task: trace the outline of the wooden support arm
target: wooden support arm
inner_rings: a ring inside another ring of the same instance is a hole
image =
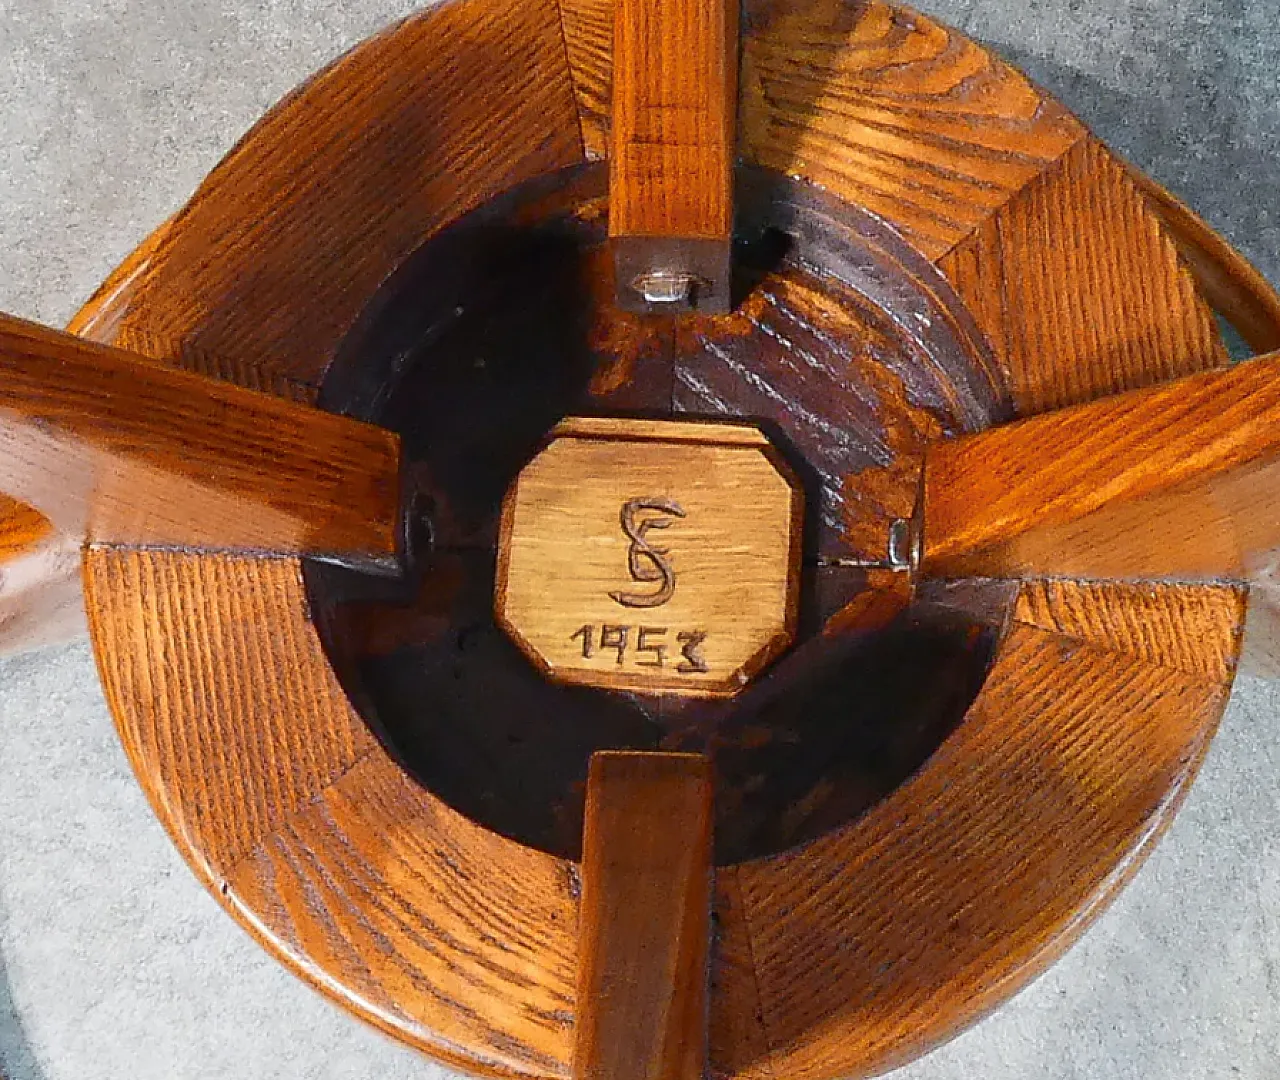
[[[87,541],[315,555],[390,570],[395,568],[400,528],[399,438],[382,429],[172,368],[28,322],[0,314],[0,489],[43,513],[58,529]]]
[[[615,5],[610,176],[610,235],[614,251],[618,303],[625,308],[649,312],[728,311],[730,306],[730,247],[733,219],[733,176],[736,130],[738,31],[738,0],[617,0]]]
[[[710,761],[699,755],[637,752],[600,752],[592,757],[589,772],[583,854],[583,884],[574,1076],[579,1080],[702,1080],[707,1053],[707,994],[712,844],[712,787]]]
[[[1267,567],[1280,547],[1280,355],[1276,353],[1221,370],[1055,412],[931,447],[924,468],[921,571],[927,576],[1249,579]]]

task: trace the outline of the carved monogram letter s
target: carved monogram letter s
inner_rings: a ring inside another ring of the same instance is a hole
[[[651,529],[663,529],[671,526],[673,518],[685,518],[685,513],[679,505],[671,500],[650,497],[630,499],[623,504],[620,515],[620,525],[625,535],[632,541],[628,556],[628,570],[633,580],[644,583],[662,582],[657,591],[648,594],[617,591],[609,592],[610,597],[622,606],[633,608],[654,608],[667,603],[674,593],[676,581],[674,570],[667,558],[668,550],[654,546],[645,536]],[[638,516],[644,511],[649,511],[660,516]]]

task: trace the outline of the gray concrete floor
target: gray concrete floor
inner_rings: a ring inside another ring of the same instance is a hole
[[[13,1080],[279,1080],[419,1077],[445,1073],[333,1008],[270,962],[197,886],[150,815],[114,737],[87,646],[81,644],[0,662],[0,1064]],[[60,324],[141,237],[182,203],[198,181],[263,110],[316,66],[417,4],[407,0],[0,0],[0,309]],[[900,1075],[904,1080],[1280,1078],[1280,688],[1242,679],[1201,779],[1171,834],[1122,898],[1066,958],[996,1015]],[[1105,139],[1197,206],[1271,277],[1280,281],[1280,32],[1274,0],[924,0],[922,7],[993,45],[1062,97]]]

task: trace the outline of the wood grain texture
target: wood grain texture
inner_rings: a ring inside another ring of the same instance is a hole
[[[1026,187],[938,264],[963,298],[992,343],[1005,368],[1015,407],[1021,416],[1044,412],[1226,364],[1227,358],[1210,313],[1178,251],[1135,186],[1127,169],[1091,137],[1079,143],[1055,166]]]
[[[630,236],[717,240],[727,244],[733,224],[733,171],[736,155],[738,4],[729,0],[617,0],[614,10],[609,230],[611,238]]]
[[[798,615],[803,495],[794,476],[756,428],[723,424],[629,420],[577,422],[571,419],[557,426],[550,442],[518,475],[506,500],[498,544],[495,611],[500,624],[553,681],[643,692],[706,696],[734,695],[792,642]]]
[[[188,855],[223,872],[265,838],[276,825],[371,750],[375,742],[341,693],[308,621],[298,564],[292,560],[89,548],[84,556],[84,578],[94,643],[105,690],[127,751],[158,813]]]
[[[738,0],[618,0],[614,10],[609,229],[615,258],[619,302],[642,311],[694,306],[703,311],[727,311],[730,307],[730,247],[734,216],[738,51]]]
[[[340,340],[377,284],[433,231],[522,179],[581,159],[582,147],[556,7],[551,0],[456,0],[421,13],[355,49],[285,100],[213,171],[140,267],[127,309],[116,319],[116,339],[134,349],[149,341],[171,360],[187,353],[231,360],[316,385]]]
[[[931,258],[941,256],[1085,134],[1083,127],[1058,104],[986,50],[924,16],[874,0],[751,0],[743,9],[739,151],[746,160],[821,185],[826,191],[876,212]],[[609,143],[612,0],[564,0],[562,6],[569,58],[588,151],[603,156]]]
[[[990,683],[963,725],[943,709],[941,751],[903,731],[909,695],[974,673],[937,645],[840,657],[845,679],[815,683],[785,717],[773,716],[769,699],[730,736],[737,789],[791,744],[757,743],[760,719],[810,719],[827,736],[804,744],[892,762],[897,771],[886,792],[855,770],[852,805],[806,774],[800,811],[785,822],[768,798],[733,806],[753,851],[759,835],[822,835],[802,848],[717,874],[709,1058],[713,1077],[865,1076],[925,1050],[1013,992],[1068,943],[1124,881],[1172,814],[1226,701],[1222,682],[1016,624]],[[574,867],[474,824],[404,774],[348,704],[315,636],[296,562],[92,550],[86,560],[96,647],[112,709],[154,807],[215,896],[283,961],[352,1011],[452,1065],[488,1075],[566,1078],[572,1065],[577,889]],[[467,0],[426,12],[340,63],[251,134],[193,207],[103,302],[101,331],[136,336],[138,350],[283,387],[312,385],[374,289],[419,242],[471,204],[580,153],[573,110],[528,75],[564,65],[544,5]],[[1003,204],[1002,179],[955,187],[957,212],[940,228],[931,216],[953,181],[937,174],[992,155],[970,139],[1028,139],[1003,176],[1038,175],[1061,151],[1036,149],[1042,124],[1067,148],[1079,126],[985,54],[907,14],[871,23],[865,52],[858,43],[860,19],[883,8],[813,4],[813,19],[779,5],[774,41],[810,32],[832,75],[833,99],[848,111],[852,167],[841,152],[841,113],[817,111],[821,137],[805,137],[810,107],[787,106],[801,143],[833,180],[870,193],[913,241],[938,251],[965,222]],[[618,408],[649,409],[675,386],[669,339],[608,318],[580,321],[582,301],[601,276],[542,272],[492,246],[486,259],[454,261],[405,304],[448,314],[454,287],[471,303],[451,343],[432,341],[442,366],[411,375],[439,440],[427,448],[457,510],[458,535],[483,539],[506,483],[455,468],[485,434],[516,427],[499,446],[514,453],[539,438],[584,385],[611,395]],[[494,634],[457,632],[455,612],[491,611],[483,570],[457,568],[485,553],[449,552],[450,571],[404,620],[437,644],[435,673],[453,689],[449,728],[467,736],[480,683],[507,709],[511,729],[555,718],[564,695],[531,672],[528,684],[464,659],[494,656]],[[925,117],[936,105],[950,129],[942,139],[913,134],[900,166],[864,133]],[[1226,606],[1184,604],[1174,625],[1188,642],[1224,633]],[[847,97],[851,64],[890,87],[897,113],[873,114]],[[834,611],[857,591],[862,570],[835,566],[814,592]],[[905,674],[886,684],[888,724],[876,728],[861,674],[886,671],[896,659]],[[565,4],[570,64],[581,69],[581,39],[569,26],[585,5]],[[876,431],[858,434],[861,469],[887,444]],[[952,398],[938,411],[944,431],[969,430]],[[313,129],[328,142],[301,160],[293,145]],[[1119,627],[1139,620],[1121,595],[1108,599]],[[781,306],[750,331],[762,335],[787,327]],[[573,361],[559,382],[542,378],[555,354]],[[443,175],[451,165],[476,182],[464,193]],[[615,719],[581,707],[582,729]],[[528,328],[554,323],[561,332],[534,340]],[[816,318],[805,341],[822,343],[826,322]],[[529,299],[520,317],[504,317],[516,296]],[[921,183],[904,192],[897,170]],[[451,116],[455,84],[464,119]]]
[[[1151,582],[1135,583],[1048,580],[1022,582],[1012,615],[1017,621],[1193,676],[1228,682],[1233,678],[1241,645],[1240,636],[1248,594],[1244,587],[1229,585],[1173,585]]]
[[[925,467],[922,572],[946,576],[1054,576],[1245,579],[1271,562],[1280,538],[1280,354],[1162,385],[1104,399],[931,447]]]
[[[415,785],[377,748],[336,690],[303,612],[294,563],[161,553],[90,551],[86,564],[99,655],[113,713],[154,805],[176,840],[231,911],[293,968],[364,1017],[444,1059],[491,1075],[567,1076],[574,960],[574,888],[568,865],[476,828]],[[740,867],[716,889],[723,940],[714,962],[711,1062],[718,1075],[809,1075],[814,1053],[835,1054],[830,1073],[861,1074],[969,1019],[1035,970],[1023,920],[1053,930],[1043,947],[1052,950],[1119,883],[1110,867],[1150,841],[1203,748],[1226,693],[1220,683],[1188,684],[1182,673],[1107,654],[1025,628],[988,683],[983,704],[918,777],[856,825],[793,854]],[[1070,776],[1046,789],[1043,759],[1121,785],[1078,798]],[[1024,830],[1028,805],[1044,823],[1045,846],[991,844],[1001,821]],[[863,987],[877,995],[864,1023],[894,1029],[898,1042],[865,1041],[851,1015]],[[966,890],[992,889],[1027,890],[1026,899],[974,907]],[[1190,608],[1181,631],[1192,639],[1224,631],[1221,621],[1197,623]],[[1059,854],[1059,835],[1078,836],[1092,855]],[[952,859],[949,879],[930,875],[928,859]],[[1042,723],[1025,724],[1027,703],[1050,709]],[[905,926],[879,952],[885,926]],[[758,987],[765,1027],[751,1020]],[[950,958],[958,932],[968,944],[954,963]],[[735,908],[731,881],[741,882],[741,909]],[[987,959],[1007,959],[987,980]],[[922,896],[917,883],[937,880]]]
[[[0,563],[4,563],[48,539],[53,530],[51,523],[35,509],[0,493]]]
[[[1004,391],[997,367],[976,326],[940,273],[879,221],[797,184],[770,182],[760,170],[743,169],[739,181],[743,270],[758,260],[768,271],[747,276],[753,286],[728,317],[684,319],[675,326],[674,410],[693,415],[750,416],[768,424],[775,441],[786,447],[809,484],[807,555],[813,561],[884,565],[892,522],[911,516],[919,483],[919,456],[925,444],[943,434],[981,429],[1005,415]],[[791,246],[781,258],[777,252],[780,234]]]
[[[132,355],[10,317],[0,317],[0,487],[40,509],[64,532],[90,541],[310,553],[395,567],[399,528],[399,450],[397,437],[384,430],[222,383],[154,365]]]
[[[654,746],[666,736],[724,761],[717,835],[721,862],[778,850],[855,815],[916,769],[963,713],[989,660],[989,637],[952,623],[895,628],[872,648],[841,647],[802,679],[771,665],[747,691],[755,702],[701,720],[621,695],[606,698],[551,684],[513,648],[493,618],[493,541],[504,491],[565,411],[667,410],[677,374],[683,415],[760,415],[807,483],[810,578],[801,595],[805,637],[864,585],[864,570],[822,562],[827,553],[884,562],[891,517],[911,514],[919,468],[871,478],[877,464],[908,456],[933,431],[973,430],[990,421],[1000,401],[993,366],[941,274],[865,214],[753,169],[742,170],[743,268],[753,287],[738,317],[691,320],[674,348],[670,326],[618,312],[602,268],[604,167],[597,163],[528,185],[433,237],[371,303],[371,315],[346,344],[325,385],[326,404],[392,426],[403,436],[407,459],[432,477],[439,543],[456,550],[434,562],[439,574],[399,596],[383,591],[358,599],[312,577],[313,610],[324,613],[336,595],[346,597],[324,629],[332,657],[365,714],[419,779],[461,811],[507,836],[573,858],[581,839],[582,786],[590,753],[599,747]],[[781,266],[770,228],[795,237]],[[913,664],[936,673],[923,684]]]
[[[1115,894],[1168,823],[1207,746],[1228,693],[1226,684],[1106,652],[1030,627],[1015,625],[965,722],[918,774],[860,820],[806,847],[738,868],[770,1052],[765,1062],[775,1075],[797,1079],[877,1075],[955,1033],[1003,1000],[1072,942]]]
[[[291,969],[364,1018],[444,1060],[489,1075],[567,1076],[571,1051],[576,892],[570,864],[516,845],[470,823],[413,783],[379,747],[338,686],[309,621],[297,561],[90,548],[84,560],[94,642],[108,698],[127,752],[153,807],[183,854],[225,907]],[[490,877],[501,865],[503,885]]]
[[[593,756],[588,777],[582,869],[582,893],[574,1068],[574,1080],[703,1080],[707,1057],[707,990],[710,925],[713,787],[710,761],[701,755],[606,752]]]
[[[713,941],[710,962],[710,994],[708,1018],[709,1046],[708,1075],[716,1080],[734,1077],[740,1080],[773,1080],[773,1074],[765,1063],[768,1056],[768,1042],[762,1019],[750,936],[746,921],[736,866],[719,866],[714,873],[713,918]]]
[[[575,1009],[577,878],[575,867],[530,849],[520,848],[452,813],[376,749],[278,827],[227,873],[225,902],[290,967],[320,989],[390,1033],[455,1066],[487,1075],[569,1077]]]
[[[1129,166],[1129,176],[1151,205],[1194,277],[1200,292],[1211,307],[1231,324],[1256,354],[1280,350],[1280,294],[1248,260],[1193,210],[1164,187],[1139,169]]]

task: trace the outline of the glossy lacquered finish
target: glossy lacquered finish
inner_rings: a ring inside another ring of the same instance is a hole
[[[129,353],[6,316],[0,316],[0,488],[38,508],[60,532],[87,542],[307,554],[395,570],[401,525],[398,439],[390,432],[193,373],[160,366]]]
[[[1169,820],[1208,745],[1234,676],[1246,595],[1235,583],[905,583],[889,557],[889,526],[914,512],[921,465],[940,436],[972,435],[996,423],[1212,369],[1226,357],[1189,270],[1129,173],[1058,104],[975,44],[922,17],[874,1],[750,0],[743,23],[739,154],[769,190],[749,215],[785,234],[817,259],[759,256],[734,315],[661,325],[616,310],[603,185],[588,186],[607,141],[613,17],[606,0],[452,0],[363,45],[284,102],[210,175],[189,206],[113,278],[76,324],[80,332],[147,356],[295,400],[313,398],[375,352],[395,291],[377,291],[431,245],[536,238],[545,262],[451,260],[442,286],[416,295],[444,321],[408,340],[427,359],[394,390],[436,425],[404,423],[406,459],[435,502],[438,551],[390,619],[377,594],[350,605],[293,557],[92,547],[83,558],[93,641],[122,740],[159,817],[216,898],[282,961],[354,1012],[440,1059],[488,1076],[569,1077],[580,1001],[581,872],[552,827],[526,843],[406,767],[405,746],[370,728],[373,662],[430,649],[454,685],[488,695],[471,731],[492,734],[495,715],[597,720],[640,717],[641,739],[705,743],[728,807],[710,903],[716,927],[709,960],[707,1062],[713,1076],[818,1078],[875,1074],[929,1049],[1005,999],[1066,947],[1123,883]],[[809,495],[799,644],[725,712],[615,701],[608,716],[503,659],[488,626],[498,508],[511,470],[562,414],[598,410],[755,416],[794,454]],[[947,704],[923,737],[877,740],[874,771],[811,769],[825,731],[845,750],[877,725],[841,679],[883,641],[957,641]],[[793,193],[807,182],[880,216],[897,237]],[[512,264],[560,271],[524,277],[539,306],[484,292]],[[795,767],[763,772],[769,801],[753,802],[755,765],[763,757]],[[500,228],[458,233],[488,208]],[[583,820],[566,799],[567,836]],[[575,365],[556,368],[549,342]]]

